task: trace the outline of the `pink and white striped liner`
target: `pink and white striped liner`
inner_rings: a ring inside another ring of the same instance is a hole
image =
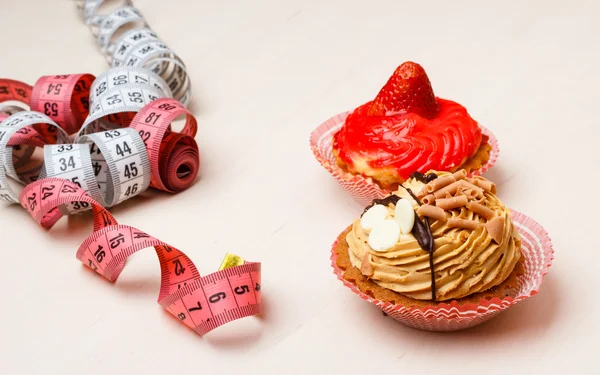
[[[329,171],[342,187],[346,191],[357,201],[364,206],[369,205],[373,199],[382,198],[388,195],[392,191],[387,191],[381,188],[371,178],[358,175],[354,175],[343,170],[337,166],[335,158],[332,151],[332,137],[342,126],[348,116],[353,111],[348,111],[336,115],[317,127],[311,134],[310,140],[311,148],[316,158],[325,169]],[[469,175],[480,175],[494,165],[498,158],[499,154],[499,147],[498,142],[493,133],[483,126],[479,125],[483,134],[487,135],[492,148],[488,162],[479,169]]]
[[[511,306],[538,293],[544,277],[549,271],[554,255],[554,251],[549,236],[542,226],[531,218],[513,210],[510,217],[522,238],[522,246],[521,250],[525,260],[524,266],[525,270],[524,274],[518,278],[518,286],[513,297],[486,299],[476,303],[460,305],[455,300],[448,303],[439,303],[423,308],[414,307],[410,308],[381,301],[373,298],[360,291],[356,285],[343,278],[343,271],[336,265],[337,254],[334,250],[338,242],[336,239],[331,251],[332,266],[337,277],[349,288],[363,299],[375,305],[395,320],[408,326],[422,330],[437,331],[452,331],[472,327],[487,321]]]

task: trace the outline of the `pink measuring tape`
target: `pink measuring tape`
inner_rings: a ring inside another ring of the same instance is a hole
[[[18,201],[42,227],[49,229],[64,215],[91,210],[94,218],[94,231],[79,247],[76,258],[110,281],[115,281],[123,269],[128,257],[141,249],[153,247],[158,255],[161,271],[161,285],[158,302],[175,317],[201,335],[230,321],[260,313],[261,299],[261,276],[260,263],[238,261],[202,278],[193,262],[181,251],[133,227],[118,224],[107,208],[132,197],[150,187],[174,193],[184,190],[192,184],[199,168],[199,153],[194,137],[197,131],[197,123],[193,115],[178,101],[170,97],[170,91],[160,78],[140,69],[128,69],[125,76],[119,71],[102,76],[99,84],[90,74],[48,76],[40,78],[33,88],[17,81],[0,80],[0,89],[6,84],[10,89],[0,91],[0,198],[15,202],[16,195],[6,182],[9,177],[26,185],[18,196]],[[11,106],[12,115],[2,112],[2,102],[15,101],[30,106],[32,110]],[[185,123],[181,132],[172,131],[171,122],[183,115]],[[43,164],[34,165],[33,149],[44,148]],[[92,90],[102,86],[105,90]]]
[[[141,249],[154,247],[159,259],[161,270],[161,285],[158,300],[159,304],[186,325],[202,335],[221,325],[237,319],[256,314],[260,311],[261,289],[260,263],[249,262],[201,277],[193,262],[181,251],[135,228],[125,225],[119,225],[112,215],[75,184],[64,179],[48,178],[29,184],[20,194],[19,201],[41,226],[48,229],[52,227],[63,214],[57,209],[61,204],[72,202],[85,202],[91,205],[94,217],[94,231],[82,244],[77,253],[77,258],[89,267],[110,281],[115,281],[123,269],[127,258]]]

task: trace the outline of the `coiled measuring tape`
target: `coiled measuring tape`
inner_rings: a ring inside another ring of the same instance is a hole
[[[16,193],[9,183],[9,178],[26,185],[17,199],[43,228],[50,229],[62,215],[91,210],[94,217],[94,232],[80,247],[77,256],[85,265],[112,281],[117,279],[128,257],[143,248],[155,247],[161,267],[161,283],[159,303],[174,316],[201,335],[229,321],[260,313],[261,293],[260,263],[247,262],[229,253],[218,271],[202,278],[192,261],[182,252],[133,227],[118,224],[106,208],[139,194],[150,186],[170,192],[178,192],[190,186],[197,174],[199,163],[198,147],[194,139],[197,129],[196,119],[185,108],[190,100],[191,84],[183,62],[148,26],[141,13],[127,0],[118,9],[103,15],[97,12],[105,0],[75,0],[85,21],[90,26],[102,51],[113,68],[97,77],[87,74],[47,76],[39,79],[33,87],[18,81],[0,79],[0,199],[16,203]],[[179,116],[186,116],[185,124],[181,132],[174,132],[170,124]],[[35,150],[43,146],[43,160],[36,160]]]
[[[0,145],[5,173],[0,176],[0,193],[3,199],[16,202],[17,195],[8,182],[8,176],[22,183],[29,183],[43,177],[58,177],[67,179],[79,185],[103,206],[110,207],[139,194],[150,186],[170,192],[177,192],[189,187],[195,178],[199,167],[199,153],[194,137],[197,130],[195,118],[178,101],[163,97],[171,93],[161,78],[142,68],[116,68],[101,76],[99,80],[88,74],[47,76],[39,78],[31,92],[30,111],[19,111],[0,123],[1,134]],[[32,151],[28,149],[13,160],[15,146],[34,148],[44,145],[44,163],[31,163]],[[171,130],[171,123],[179,115],[186,115],[186,122],[180,134]],[[77,205],[66,205],[60,209],[66,213],[74,213],[91,209]],[[75,141],[71,142],[68,135],[75,133]]]
[[[191,83],[184,63],[179,56],[164,43],[150,27],[140,11],[128,0],[123,0],[121,6],[106,14],[97,13],[99,9],[103,4],[105,0],[82,0],[77,2],[78,7],[85,22],[90,28],[101,50],[111,67],[145,67],[162,77],[169,87],[175,99],[187,107],[191,94]]]
[[[197,121],[182,104],[170,97],[168,86],[149,71],[130,69],[122,73],[117,70],[105,75],[99,80],[85,74],[48,76],[39,78],[33,88],[17,81],[10,81],[9,94],[3,94],[0,100],[21,103],[13,114],[0,112],[0,198],[12,202],[19,202],[42,227],[49,229],[63,215],[91,210],[94,217],[94,233],[80,246],[77,256],[85,265],[112,281],[117,279],[128,257],[143,248],[155,247],[161,267],[161,284],[159,303],[174,316],[201,335],[229,321],[260,313],[261,289],[260,263],[243,262],[239,257],[229,255],[218,272],[201,277],[192,261],[182,252],[133,227],[118,224],[106,208],[138,194],[150,186],[170,192],[180,191],[188,187],[196,177],[199,163],[198,149],[194,137],[197,131]],[[17,161],[14,148],[25,147],[43,147],[43,161],[36,165],[33,152],[20,153]],[[18,196],[9,183],[9,176],[26,185]],[[172,121],[185,115],[185,124],[179,133],[171,128]],[[91,127],[96,123],[113,129],[91,132]],[[136,79],[145,73],[148,79]],[[8,81],[0,79],[0,88]]]
[[[33,86],[30,104],[31,110],[41,112],[48,116],[56,123],[61,124],[61,126],[69,135],[77,131],[89,113],[89,90],[95,78],[92,74],[73,74],[71,75],[66,75],[46,76],[39,79]]]
[[[201,277],[194,263],[181,251],[133,227],[119,224],[111,214],[77,185],[67,180],[56,178],[48,178],[34,182],[24,188],[19,197],[20,203],[42,227],[50,229],[63,214],[57,208],[69,202],[77,202],[81,205],[91,206],[94,217],[94,231],[82,244],[77,252],[77,258],[84,264],[110,281],[115,281],[123,270],[127,258],[136,252],[153,246],[158,256],[161,270],[161,284],[158,301],[161,306],[178,319],[202,336],[219,326],[234,320],[260,313],[261,299],[261,263],[248,262],[230,267],[226,266],[220,271]]]

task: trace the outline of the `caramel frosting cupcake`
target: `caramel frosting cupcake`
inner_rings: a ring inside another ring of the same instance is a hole
[[[472,300],[491,295],[508,296],[517,276],[522,272],[521,239],[510,218],[510,212],[496,195],[496,187],[492,182],[482,177],[468,178],[465,169],[454,173],[431,171],[427,174],[415,173],[391,195],[383,199],[376,199],[340,238],[337,265],[346,271],[343,277],[356,283],[362,291],[372,295],[376,294],[378,299],[413,305],[442,301],[468,299]]]

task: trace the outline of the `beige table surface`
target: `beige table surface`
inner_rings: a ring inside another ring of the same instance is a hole
[[[593,235],[598,232],[598,203],[594,189],[598,185],[600,53],[598,47],[600,2],[594,1],[437,1],[279,0],[231,1],[139,0],[135,2],[155,31],[184,59],[193,83],[192,109],[199,122],[198,141],[202,157],[201,176],[193,187],[178,195],[151,193],[111,209],[120,222],[135,226],[187,252],[204,274],[214,271],[228,250],[263,264],[264,316],[231,323],[201,338],[164,312],[157,303],[160,270],[152,250],[134,256],[115,285],[94,276],[74,258],[77,247],[91,231],[91,217],[63,219],[49,232],[43,230],[17,205],[0,204],[0,234],[2,252],[0,332],[0,374],[177,374],[228,373],[287,374],[467,373],[598,374],[597,363],[599,249]],[[501,154],[497,165],[485,176],[494,180],[505,203],[538,220],[550,232],[557,256],[540,293],[481,326],[465,331],[443,334],[418,331],[395,322],[345,288],[331,272],[329,248],[336,236],[363,208],[353,201],[315,160],[307,143],[311,130],[326,119],[372,99],[397,65],[407,60],[417,61],[427,69],[437,95],[460,102],[501,140]],[[33,84],[40,75],[88,72],[97,75],[108,67],[71,1],[3,0],[0,75]]]

